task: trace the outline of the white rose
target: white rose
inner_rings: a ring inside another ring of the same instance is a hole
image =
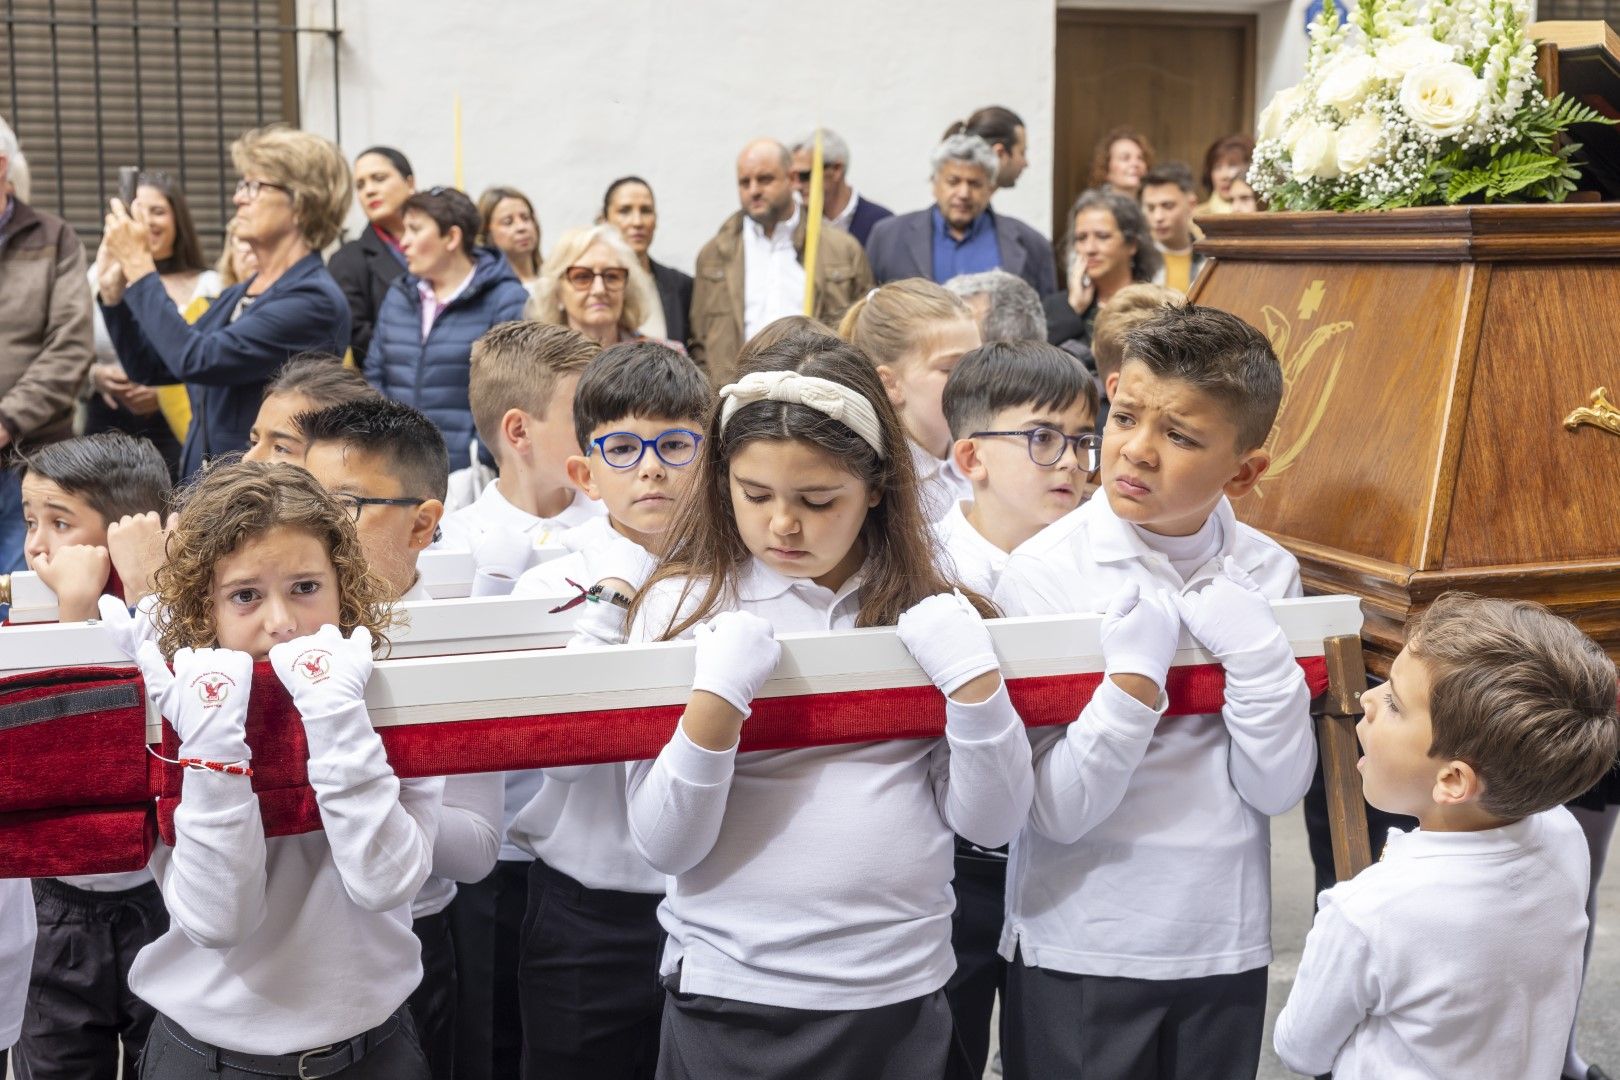
[[[1371,114],[1364,114],[1352,120],[1341,128],[1336,137],[1336,152],[1337,166],[1342,173],[1351,174],[1360,172],[1371,164],[1381,163],[1386,158],[1382,123],[1379,117]]]
[[[1258,124],[1259,137],[1262,142],[1276,139],[1283,135],[1287,118],[1304,100],[1304,92],[1301,87],[1295,86],[1277,92],[1261,113]]]
[[[1373,58],[1363,55],[1352,55],[1331,65],[1323,76],[1317,92],[1317,99],[1320,103],[1336,109],[1342,114],[1348,114],[1365,99],[1377,76],[1377,68]]]
[[[1392,81],[1400,81],[1412,70],[1421,66],[1447,62],[1453,60],[1453,51],[1451,47],[1422,33],[1412,33],[1386,44],[1376,52],[1375,57],[1377,71],[1380,77]]]
[[[1401,84],[1400,102],[1403,109],[1419,127],[1440,138],[1455,136],[1465,130],[1473,120],[1484,95],[1484,84],[1467,66],[1448,62],[1421,66],[1408,72]]]
[[[1301,126],[1297,139],[1290,148],[1290,156],[1294,178],[1302,181],[1314,178],[1333,179],[1340,175],[1337,160],[1337,132],[1332,126],[1313,121]]]

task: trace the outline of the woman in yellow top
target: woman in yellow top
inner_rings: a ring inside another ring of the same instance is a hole
[[[85,430],[87,434],[114,429],[151,440],[175,472],[178,466],[181,441],[189,423],[189,404],[182,389],[141,385],[129,379],[119,361],[98,307],[94,307],[96,361],[91,369]],[[132,210],[144,216],[152,251],[164,289],[188,321],[194,321],[223,287],[220,276],[203,261],[197,231],[182,191],[167,173],[153,171],[138,174]],[[89,276],[93,293],[103,255],[98,251],[97,264],[90,267]]]

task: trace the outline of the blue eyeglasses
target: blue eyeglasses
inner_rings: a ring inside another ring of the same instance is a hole
[[[614,469],[631,469],[640,464],[649,447],[664,465],[673,468],[688,466],[695,458],[703,436],[687,429],[670,429],[651,439],[645,439],[631,432],[613,432],[592,440],[592,446],[599,451],[604,462]]]

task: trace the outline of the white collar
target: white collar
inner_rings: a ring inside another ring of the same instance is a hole
[[[1525,849],[1532,843],[1536,814],[1498,828],[1465,832],[1425,831],[1420,828],[1404,831],[1393,828],[1389,830],[1382,861],[1435,857],[1480,856],[1508,853]]]
[[[864,580],[865,569],[864,565],[836,591],[827,589],[808,578],[786,576],[768,566],[760,559],[753,557],[737,579],[736,589],[739,600],[757,602],[776,598],[796,589],[809,601],[830,610],[859,589]]]
[[[1132,525],[1115,515],[1104,491],[1098,491],[1085,505],[1094,519],[1089,531],[1092,557],[1098,564],[1142,559],[1160,555],[1142,539]],[[1221,529],[1223,542],[1211,561],[1218,563],[1233,552],[1237,533],[1235,516],[1228,500],[1223,494],[1212,512]]]
[[[786,230],[785,234],[790,240],[800,220],[800,206],[796,195],[793,201],[793,212],[789,218],[778,223],[771,235],[766,235],[762,227],[750,217],[744,214],[744,227],[754,238],[768,242],[773,242]]]

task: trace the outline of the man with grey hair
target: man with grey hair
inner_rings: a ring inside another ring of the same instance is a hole
[[[72,227],[59,217],[33,208],[10,191],[9,170],[19,151],[17,137],[0,117],[0,574],[23,568],[24,531],[19,475],[7,467],[22,443],[33,447],[72,436],[73,409],[93,357],[92,311],[83,248]]]
[[[822,128],[823,154],[823,215],[827,224],[848,233],[864,245],[873,226],[879,221],[893,216],[892,211],[862,196],[847,180],[849,153],[846,141],[830,129]],[[813,132],[794,144],[792,151],[792,172],[794,188],[807,205],[812,174],[815,133]]]
[[[1047,328],[1041,298],[1027,282],[1003,270],[996,269],[977,273],[957,276],[944,283],[947,289],[964,300],[973,312],[979,327],[982,340],[986,343],[994,341],[1046,340]]]
[[[736,161],[739,209],[697,255],[691,311],[691,356],[704,368],[716,389],[731,381],[742,345],[769,323],[784,316],[803,313],[806,276],[804,258],[807,222],[790,180],[791,154],[782,143],[761,138],[746,145]],[[873,286],[872,274],[859,242],[841,231],[822,229],[814,273],[814,317],[832,326],[854,301]]]
[[[942,284],[958,276],[1001,268],[1023,279],[1042,296],[1057,291],[1055,264],[1050,242],[1025,222],[996,214],[989,204],[996,185],[998,160],[992,147],[977,135],[958,133],[946,137],[931,155],[934,206],[886,219],[873,228],[867,242],[868,256],[878,283],[910,277],[925,277]]]

